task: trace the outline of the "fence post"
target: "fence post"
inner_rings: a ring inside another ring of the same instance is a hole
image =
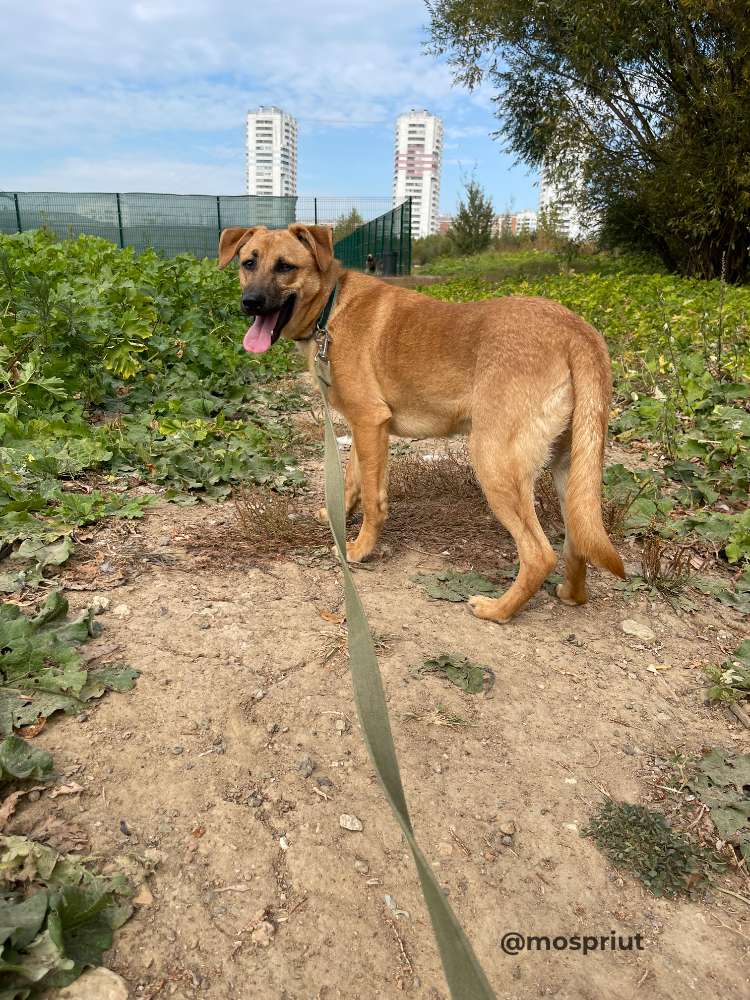
[[[124,241],[122,220],[121,207],[120,194],[116,192],[116,200],[118,224],[119,240],[120,248],[124,249]]]
[[[412,198],[411,194],[408,198],[408,215],[407,238],[407,268],[406,273],[410,275],[412,266],[412,227],[411,223],[412,217]]]
[[[19,206],[18,193],[14,191],[14,201],[16,217],[17,227],[18,234],[23,232],[21,222],[20,210]]]
[[[317,196],[315,196],[314,199],[314,224],[318,225],[318,215],[317,200]]]
[[[218,225],[218,229],[219,237],[221,236],[222,228],[221,210],[220,203],[220,196],[216,196],[217,219]]]

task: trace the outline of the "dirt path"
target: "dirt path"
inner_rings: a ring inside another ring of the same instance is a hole
[[[107,963],[126,978],[134,998],[320,1000],[447,996],[412,864],[369,765],[353,707],[339,624],[320,617],[341,607],[339,576],[329,557],[259,563],[230,552],[237,526],[232,506],[163,509],[150,516],[128,539],[140,566],[126,584],[108,592],[114,610],[104,614],[101,646],[120,644],[123,657],[143,672],[132,694],[108,697],[83,719],[52,722],[37,739],[85,789],[84,794],[30,803],[15,822],[23,830],[51,809],[65,828],[78,829],[105,862],[152,873],[135,916],[119,933]],[[356,575],[371,623],[384,645],[379,655],[414,826],[500,998],[738,998],[748,996],[750,912],[742,901],[715,893],[704,903],[656,900],[631,878],[619,878],[581,829],[602,792],[637,803],[663,796],[671,758],[715,745],[748,751],[750,735],[718,710],[704,708],[703,661],[720,661],[741,639],[739,616],[708,601],[701,612],[679,616],[664,603],[626,597],[595,573],[589,606],[569,610],[543,592],[511,626],[496,626],[473,619],[466,606],[431,601],[411,578],[418,571],[457,565],[450,557],[396,547]],[[643,935],[642,951],[503,955],[499,939],[513,929],[532,935]],[[489,696],[469,696],[437,677],[414,678],[408,669],[434,653],[457,651],[493,668],[497,680]],[[635,619],[652,628],[656,638],[647,643],[622,633],[623,619]],[[226,552],[185,546],[218,530],[229,538]],[[363,832],[342,830],[338,817],[346,813],[362,819]],[[91,545],[106,550],[113,540],[101,531]],[[72,592],[71,604],[85,605],[92,593]],[[653,662],[672,664],[672,670],[648,672]]]

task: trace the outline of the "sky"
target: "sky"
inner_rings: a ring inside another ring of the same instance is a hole
[[[0,190],[135,191],[223,194],[244,194],[244,114],[261,104],[276,104],[299,118],[298,193],[302,195],[391,196],[394,122],[399,112],[423,107],[443,118],[446,133],[440,211],[453,213],[464,178],[472,172],[492,197],[497,212],[534,208],[538,202],[537,178],[490,137],[497,126],[488,87],[472,92],[453,85],[449,66],[426,53],[428,15],[422,0],[291,0],[237,4],[222,0],[30,0],[2,4],[3,54],[0,69]]]

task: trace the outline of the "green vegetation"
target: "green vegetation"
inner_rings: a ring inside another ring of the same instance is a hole
[[[26,562],[22,570],[0,576],[0,589],[9,592],[39,582],[47,566],[63,563],[73,549],[70,540],[76,529],[104,517],[138,517],[155,495],[181,502],[225,496],[235,482],[269,483],[280,490],[301,481],[286,453],[290,437],[276,416],[289,402],[268,381],[294,369],[293,354],[281,344],[266,355],[251,358],[241,350],[242,327],[235,276],[186,254],[167,260],[150,251],[138,255],[91,236],[57,243],[43,232],[0,238],[0,397],[5,405],[0,422],[0,552]]]
[[[671,830],[662,814],[643,806],[604,799],[581,834],[591,838],[617,868],[631,872],[656,896],[674,897],[707,887],[711,870],[723,870],[724,864],[716,853],[692,845],[686,838]]]
[[[750,755],[713,748],[694,764],[693,773],[688,779],[686,787],[700,798],[710,809],[711,818],[721,838],[735,846],[745,861],[750,860],[750,803],[746,791],[750,783]],[[746,644],[750,658],[750,640]]]
[[[76,979],[86,966],[100,965],[102,954],[112,945],[114,931],[125,923],[132,911],[129,886],[123,876],[105,876],[92,873],[79,858],[61,855],[51,848],[24,837],[0,837],[0,870],[2,929],[0,972],[0,999],[5,1000],[24,1000],[56,987],[64,987]]]
[[[472,87],[485,80],[497,90],[496,105],[502,139],[521,160],[536,167],[545,165],[602,227],[603,234],[615,245],[657,251],[670,269],[697,276],[741,281],[750,277],[750,205],[747,164],[750,147],[750,45],[746,0],[706,4],[703,0],[504,0],[503,4],[472,0],[436,0],[429,4],[434,52],[450,57],[457,81]]]
[[[633,533],[657,532],[664,538],[695,539],[741,569],[750,559],[750,412],[750,288],[661,274],[639,260],[586,257],[587,271],[527,275],[518,272],[527,260],[543,256],[495,253],[444,263],[456,278],[424,289],[427,294],[454,302],[513,294],[542,295],[559,301],[586,318],[606,336],[613,361],[615,390],[611,423],[612,436],[636,454],[644,468],[633,470],[618,464],[607,469],[605,481],[609,499],[625,507],[624,530]],[[490,261],[517,269],[513,275],[492,282],[476,276]]]
[[[0,606],[0,735],[9,736],[15,729],[32,724],[58,711],[74,713],[83,711],[88,701],[98,698],[107,690],[125,691],[131,689],[138,673],[123,663],[111,663],[95,668],[87,668],[78,651],[79,646],[100,631],[91,610],[83,611],[72,619],[67,620],[68,602],[59,591],[53,591],[34,618],[26,618],[16,604],[6,603]]]
[[[740,702],[750,699],[750,639],[743,641],[730,657],[721,665],[708,667],[706,672],[713,684],[708,692],[708,701],[730,703]]]
[[[465,199],[460,200],[448,234],[456,252],[463,255],[480,253],[488,248],[492,240],[492,231],[495,220],[495,213],[491,200],[486,195],[476,179],[472,178],[464,181]]]

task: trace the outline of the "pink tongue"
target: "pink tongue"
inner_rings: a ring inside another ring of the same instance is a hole
[[[278,311],[275,313],[264,316],[257,316],[254,322],[247,331],[243,340],[243,346],[246,351],[259,354],[268,350],[271,345],[271,340],[274,328],[279,315]]]

